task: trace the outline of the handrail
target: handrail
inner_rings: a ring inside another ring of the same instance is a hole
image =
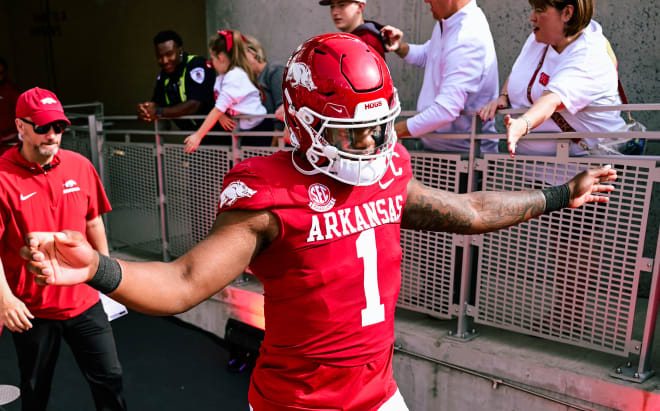
[[[638,104],[625,104],[617,105],[589,106],[580,111],[587,112],[627,111],[660,111],[660,103],[642,103]],[[138,120],[137,115],[107,115],[104,119],[111,120]],[[521,114],[527,111],[527,108],[512,109],[514,108],[498,109],[496,114]],[[266,114],[264,115],[237,115],[236,118],[276,118],[274,114]],[[207,116],[201,115],[188,115],[175,118],[162,118],[167,120],[192,119],[203,119]],[[408,117],[413,116],[419,112],[416,110],[401,110],[400,117]],[[476,110],[462,110],[460,113],[461,116],[471,116],[476,115]],[[564,108],[558,112],[567,112]],[[64,106],[65,109],[72,106]]]

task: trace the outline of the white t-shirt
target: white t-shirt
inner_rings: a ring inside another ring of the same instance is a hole
[[[473,0],[449,18],[435,24],[431,38],[423,45],[411,45],[405,61],[413,65],[425,67],[423,84],[418,98],[417,109],[420,113],[407,120],[407,126],[412,136],[418,136],[433,132],[444,133],[469,133],[471,128],[471,116],[458,116],[461,110],[477,110],[498,96],[499,84],[497,60],[492,36],[485,15]],[[423,142],[427,148],[437,151],[465,152],[469,150],[469,140],[457,140],[424,138]],[[497,152],[497,140],[482,140],[481,152]],[[486,132],[495,132],[494,122],[490,121],[483,125],[482,130]]]
[[[231,116],[240,114],[253,115],[262,115],[267,113],[266,109],[261,102],[261,96],[259,90],[253,85],[245,71],[239,67],[234,67],[226,73],[217,76],[214,87],[215,103],[215,107],[222,112]],[[260,124],[264,118],[255,118],[253,119],[239,119],[239,128],[242,130],[249,130]]]
[[[527,97],[527,90],[531,77],[536,70],[546,47],[548,49],[543,64],[534,81],[531,92],[532,101],[536,101],[546,89],[559,96],[567,111],[561,113],[565,120],[577,131],[619,131],[625,124],[618,111],[604,112],[579,112],[584,108],[591,105],[616,105],[621,103],[618,91],[618,76],[616,66],[608,51],[609,43],[602,33],[601,25],[592,20],[579,37],[559,54],[552,47],[536,41],[533,33],[529,36],[512,68],[507,90],[512,108],[526,108],[531,106]],[[517,144],[516,153],[527,154],[554,155],[556,151],[556,140],[527,140],[523,137]],[[557,132],[562,131],[552,119],[548,119],[534,130],[541,132]],[[584,155],[588,152],[578,144],[571,143],[570,154],[574,156]],[[590,148],[600,139],[583,139]]]

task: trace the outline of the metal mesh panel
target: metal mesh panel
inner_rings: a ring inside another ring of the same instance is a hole
[[[573,158],[569,164],[557,164],[555,158],[519,156],[512,160],[506,155],[485,155],[486,167],[483,183],[486,190],[514,190],[524,188],[537,188],[565,181],[581,169],[612,163],[617,170],[619,178],[608,204],[589,204],[577,209],[566,209],[539,217],[514,227],[485,235],[479,254],[479,271],[477,281],[475,322],[481,323],[624,356],[629,354],[640,268],[646,222],[650,205],[651,190],[647,190],[651,173],[655,168],[655,160],[615,158]]]
[[[134,249],[157,253],[162,252],[162,238],[160,231],[156,162],[155,159],[155,145],[147,143],[131,143],[105,142],[103,152],[105,169],[104,184],[113,209],[108,215],[108,226],[112,228],[109,233],[109,240],[114,248],[130,247]]]
[[[221,192],[224,175],[231,169],[231,148],[227,146],[201,146],[192,154],[185,153],[182,145],[166,144],[164,148],[164,167],[167,201],[168,249],[171,256],[180,256],[206,237],[215,219],[217,207]]]
[[[61,148],[79,153],[87,158],[91,161],[91,151],[90,136],[88,131],[79,130],[71,128],[68,128],[63,135],[61,143]]]
[[[257,157],[261,156],[263,157],[268,156],[280,150],[279,148],[275,147],[270,147],[248,146],[243,146],[241,149],[241,159],[245,159],[253,157]]]
[[[426,313],[439,318],[451,318],[450,310],[452,302],[454,283],[454,267],[456,266],[453,237],[451,234],[412,230],[401,230],[401,244],[403,252],[402,261],[402,279],[400,295],[397,306],[403,308]],[[413,173],[418,180],[431,187],[454,192],[459,192],[460,163],[461,159],[459,155],[428,153],[411,153],[411,158]]]

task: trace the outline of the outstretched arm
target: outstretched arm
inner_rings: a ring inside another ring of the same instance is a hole
[[[530,131],[536,128],[552,116],[554,112],[562,109],[563,105],[560,96],[550,91],[545,91],[540,99],[535,101],[533,105],[521,116],[514,119],[510,115],[506,115],[504,119],[504,124],[506,128],[507,140],[508,149],[512,157],[514,156],[517,142]]]
[[[546,198],[540,189],[514,192],[476,192],[464,194],[458,194],[429,188],[413,178],[408,185],[408,196],[402,219],[402,228],[419,229],[433,231],[443,231],[467,234],[476,234],[489,232],[515,225],[542,214],[546,211]],[[609,166],[586,170],[571,179],[567,184],[569,192],[568,208],[577,208],[588,202],[607,202],[609,198],[596,194],[611,191],[615,188],[606,182],[616,180],[616,171]]]
[[[109,296],[135,310],[154,315],[167,315],[184,311],[198,304],[222,289],[242,273],[251,261],[277,234],[276,218],[269,212],[228,211],[219,214],[209,235],[183,256],[170,263],[156,262],[135,262],[119,261],[122,272],[122,279],[117,288]],[[69,285],[92,280],[98,268],[100,258],[78,232],[66,232],[66,237],[60,233],[29,233],[27,239],[29,247],[23,247],[20,255],[29,260],[28,267],[39,279],[47,284]]]

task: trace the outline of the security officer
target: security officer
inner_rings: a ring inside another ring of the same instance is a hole
[[[192,55],[183,51],[183,43],[181,37],[175,32],[171,30],[166,30],[158,33],[153,39],[157,61],[162,70],[157,79],[151,101],[138,104],[137,111],[138,117],[144,121],[152,121],[158,118],[174,118],[186,115],[206,115],[214,105],[213,86],[215,82],[215,72],[203,57]],[[204,119],[199,120],[173,120],[181,130],[196,130]]]

